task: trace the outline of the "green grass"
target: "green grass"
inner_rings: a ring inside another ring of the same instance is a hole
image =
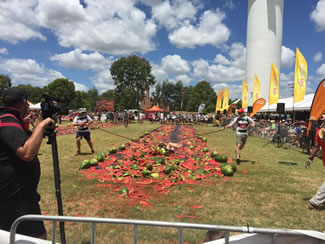
[[[306,200],[314,195],[324,179],[324,169],[320,159],[315,159],[312,168],[306,170],[304,166],[307,156],[295,148],[287,149],[277,148],[271,144],[263,147],[268,141],[250,136],[242,153],[242,159],[247,161],[240,164],[236,174],[228,180],[221,178],[207,179],[196,185],[178,185],[171,188],[169,195],[162,195],[152,192],[152,209],[139,210],[129,207],[129,199],[118,199],[118,194],[110,188],[96,187],[99,182],[95,180],[87,180],[78,170],[79,164],[82,160],[94,158],[89,154],[74,156],[76,150],[75,135],[57,136],[61,175],[61,183],[64,214],[68,216],[82,215],[92,217],[137,219],[199,223],[208,224],[242,226],[250,225],[256,227],[275,228],[307,229],[325,231],[325,211],[307,210],[306,205]],[[42,174],[39,186],[39,191],[42,197],[41,202],[42,211],[50,215],[57,215],[51,148],[44,141],[41,147],[39,158],[41,162]],[[99,224],[97,228],[97,243],[132,243],[133,226]],[[235,134],[231,129],[220,132],[207,135],[210,152],[215,150],[230,157],[235,157]],[[177,243],[177,230],[166,228],[139,227],[139,235],[140,243]],[[106,151],[110,146],[118,146],[128,140],[97,130],[92,130],[91,135],[96,152]],[[69,223],[65,225],[68,243],[80,243],[90,239],[90,225]],[[161,125],[145,123],[140,125],[132,123],[127,130],[121,126],[104,129],[131,138]],[[189,243],[199,243],[204,239],[205,231],[184,230],[184,240]],[[196,129],[202,134],[216,130],[216,128],[197,125]],[[285,160],[299,164],[291,167],[278,163]],[[82,140],[82,152],[91,152],[86,142]],[[50,223],[45,224],[50,235],[51,230]],[[178,215],[196,217],[179,219]],[[192,208],[193,205],[202,205],[199,209]]]

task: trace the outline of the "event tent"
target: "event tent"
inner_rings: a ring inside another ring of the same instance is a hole
[[[280,99],[279,98],[278,103],[284,103],[285,105],[285,110],[286,112],[299,111],[304,111],[308,110],[308,112],[311,108],[314,96],[314,94],[306,94],[303,101],[298,102],[293,105],[293,97]],[[273,104],[269,106],[267,102],[259,112],[276,112],[277,104]]]
[[[163,112],[164,110],[155,105],[153,107],[149,109],[145,109],[145,112]]]

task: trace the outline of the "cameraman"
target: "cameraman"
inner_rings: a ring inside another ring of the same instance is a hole
[[[43,138],[44,131],[49,126],[54,127],[55,123],[50,117],[39,122],[32,132],[23,127],[23,119],[28,113],[29,107],[26,95],[22,89],[15,87],[4,90],[3,97],[3,102],[5,106],[0,108],[0,230],[10,231],[11,224],[18,218],[27,214],[41,214],[40,205],[39,207],[40,195],[36,192],[40,177],[40,163],[37,157]],[[25,221],[18,225],[17,233],[44,239],[46,238],[46,230],[42,221]]]
[[[76,151],[75,155],[80,155],[81,152],[80,147],[81,146],[80,141],[83,137],[85,138],[90,148],[92,153],[94,153],[95,152],[90,138],[90,131],[89,126],[93,121],[87,114],[87,109],[85,108],[79,108],[78,113],[78,115],[74,118],[73,123],[74,124],[71,125],[79,127],[76,135],[77,145],[77,153]]]

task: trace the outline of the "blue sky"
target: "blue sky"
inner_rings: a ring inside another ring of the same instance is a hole
[[[119,57],[135,54],[146,58],[150,63],[157,82],[167,79],[173,81],[182,80],[185,85],[193,85],[202,80],[208,81],[216,91],[228,86],[231,98],[241,98],[241,81],[245,76],[246,31],[247,27],[247,0],[119,0],[54,0],[0,0],[0,74],[8,75],[12,80],[14,85],[29,84],[42,87],[57,78],[67,78],[75,83],[77,90],[85,90],[95,87],[101,92],[115,87],[109,71],[110,65]],[[308,61],[308,72],[307,93],[314,92],[319,82],[325,78],[325,0],[284,0],[283,37],[281,58],[280,97],[288,97],[292,94],[287,84],[293,81],[295,54],[297,46]]]

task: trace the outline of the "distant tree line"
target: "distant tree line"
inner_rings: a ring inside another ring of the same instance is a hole
[[[46,86],[40,87],[29,85],[17,85],[27,93],[30,102],[37,103],[41,101],[42,94],[45,93],[65,100],[64,105],[72,109],[77,109],[81,107],[85,107],[90,111],[94,111],[96,107],[96,101],[99,99],[107,99],[115,101],[115,110],[134,109],[139,109],[139,105],[144,96],[146,88],[150,88],[154,90],[151,95],[151,99],[154,104],[169,107],[171,111],[187,111],[196,112],[201,103],[205,103],[205,108],[202,112],[214,112],[217,98],[217,94],[211,86],[209,82],[203,80],[194,86],[184,86],[183,82],[179,81],[175,83],[168,80],[156,84],[154,76],[151,71],[151,66],[148,61],[135,55],[127,57],[122,57],[115,61],[111,66],[110,71],[116,87],[115,89],[104,91],[101,95],[95,87],[86,91],[76,91],[74,83],[68,79],[64,78],[57,79],[51,82]],[[4,75],[0,75],[0,96],[2,98],[4,89],[11,87],[12,83],[10,77]],[[2,100],[1,98],[0,105],[2,105]],[[155,90],[153,89],[155,84]]]

